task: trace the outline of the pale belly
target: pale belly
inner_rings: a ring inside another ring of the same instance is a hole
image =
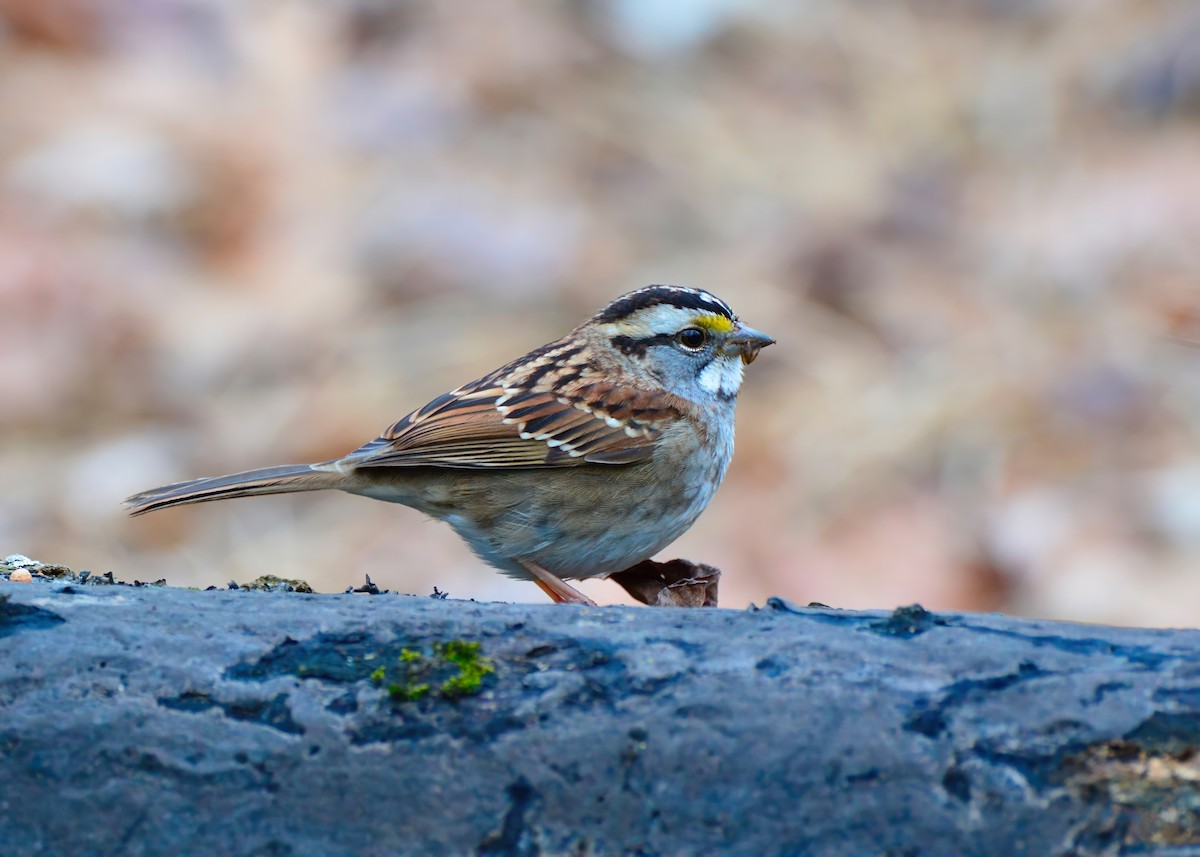
[[[651,462],[620,466],[588,465],[566,469],[503,471],[379,468],[374,484],[362,486],[353,492],[411,506],[450,524],[482,560],[512,576],[530,578],[521,562],[534,562],[561,578],[572,579],[609,576],[656,554],[686,531],[709,503],[723,477],[729,455],[717,455],[701,461],[679,463],[670,468],[651,468]],[[671,479],[655,478],[655,473],[671,473]]]

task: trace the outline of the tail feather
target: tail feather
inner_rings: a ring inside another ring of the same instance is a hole
[[[237,497],[328,489],[338,487],[344,477],[336,471],[314,470],[312,465],[302,464],[263,468],[222,476],[197,479],[163,486],[136,494],[124,500],[132,517],[169,507]]]

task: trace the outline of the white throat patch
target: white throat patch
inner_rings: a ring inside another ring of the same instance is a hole
[[[699,386],[708,393],[715,395],[733,395],[739,390],[743,376],[743,363],[739,357],[717,357],[709,362],[699,374],[698,379]]]

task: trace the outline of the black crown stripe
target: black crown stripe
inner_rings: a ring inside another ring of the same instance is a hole
[[[640,310],[653,306],[665,304],[681,308],[717,313],[733,320],[733,311],[722,301],[709,293],[702,290],[673,286],[653,285],[629,293],[616,299],[596,316],[597,321],[606,323],[621,320]]]

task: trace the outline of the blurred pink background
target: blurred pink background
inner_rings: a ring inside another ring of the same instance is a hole
[[[0,553],[200,587],[272,573],[338,592],[370,575],[379,586],[417,594],[544,602],[542,592],[486,569],[447,528],[410,510],[338,494],[249,499],[126,519],[119,501],[131,492],[184,478],[342,455],[424,401],[564,332],[619,293],[654,281],[706,287],[780,341],[749,369],[739,408],[738,452],[722,491],[695,528],[666,552],[722,567],[722,605],[736,608],[774,595],[850,608],[909,604],[1128,624],[1196,625],[1200,596],[1200,8],[1187,0],[1110,4],[1047,0],[846,4],[807,0],[442,4],[427,2],[0,0]],[[628,603],[614,583],[583,584],[601,603]]]

